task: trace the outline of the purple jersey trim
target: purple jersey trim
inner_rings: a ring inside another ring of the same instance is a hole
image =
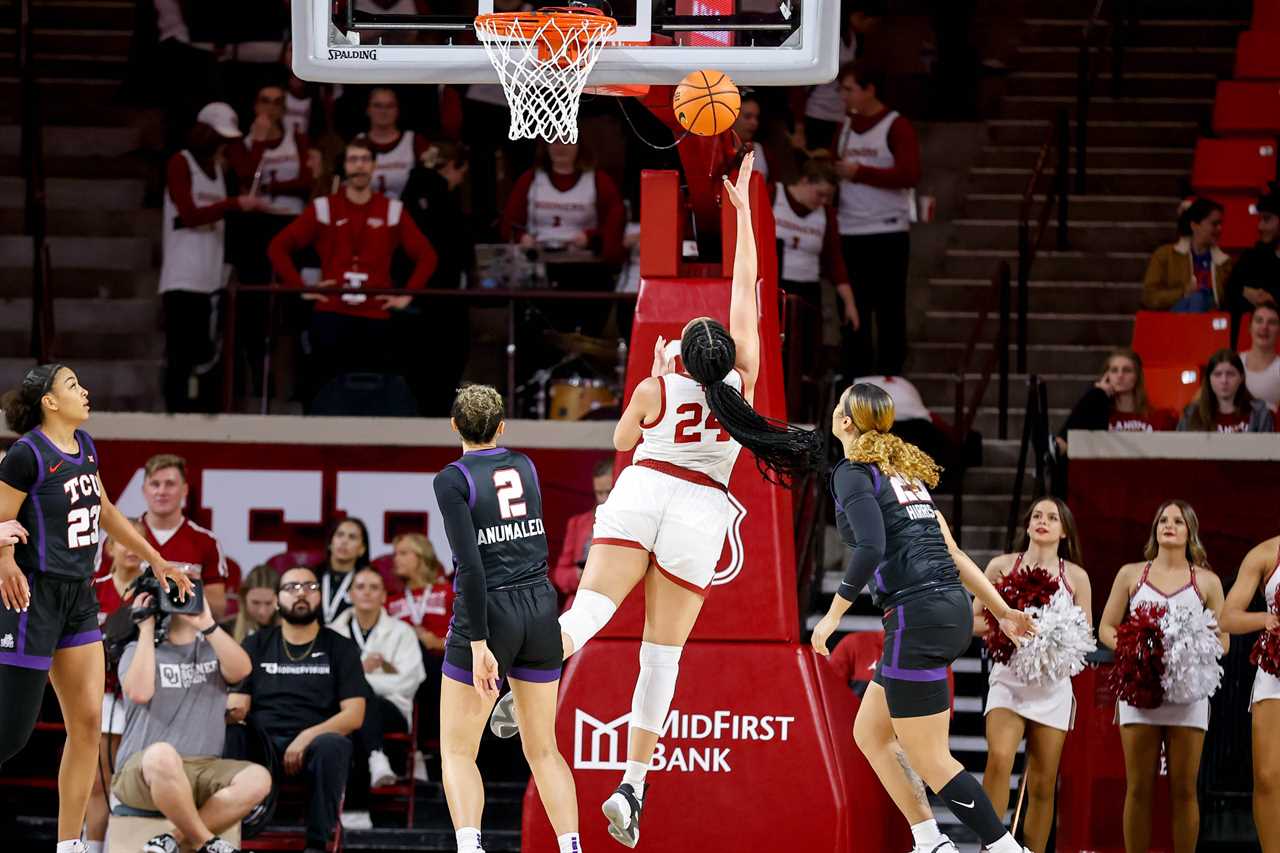
[[[869,466],[872,476],[874,494],[878,497],[880,489],[881,483],[880,473],[877,466],[873,465]]]
[[[454,680],[467,685],[473,685],[472,673],[446,660],[442,664],[442,674]]]
[[[892,657],[891,668],[897,668],[900,660],[900,650],[902,637],[902,633],[905,627],[905,615],[903,605],[896,608],[897,614],[897,624],[894,633],[894,641]]]
[[[507,448],[499,447],[493,448],[465,451],[465,454],[470,455],[490,456],[508,452]]]
[[[37,464],[37,478],[27,497],[32,501],[36,519],[36,526],[38,569],[42,572],[46,571],[47,553],[47,541],[44,515],[37,492],[47,476],[42,455],[36,443],[28,436],[24,435],[17,443],[24,443],[33,451]]]
[[[548,683],[559,679],[561,675],[561,668],[549,669],[537,669],[522,667],[513,667],[508,674],[509,678],[532,683]]]
[[[0,652],[0,665],[13,666],[29,669],[47,671],[51,668],[52,658],[43,657],[9,652]]]
[[[86,451],[85,433],[77,429],[74,434],[76,438],[79,449],[78,455],[73,456],[69,456],[64,452],[38,427],[32,432],[38,432],[51,449],[67,462],[76,465],[83,464]]]
[[[902,680],[916,682],[922,682],[944,680],[948,677],[946,667],[931,669],[906,669],[895,666],[886,665],[881,667],[881,676]]]
[[[89,644],[101,641],[103,637],[99,629],[94,629],[89,631],[83,632],[77,634],[64,636],[58,641],[57,648],[70,648]]]
[[[468,486],[468,505],[470,509],[474,509],[477,495],[476,485],[472,476],[468,469],[459,461],[450,462],[450,466],[454,467],[462,473]]]

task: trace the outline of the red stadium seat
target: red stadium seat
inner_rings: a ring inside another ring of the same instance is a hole
[[[1234,77],[1238,80],[1280,80],[1280,30],[1250,30],[1242,33],[1238,40]]]
[[[1219,136],[1234,136],[1268,134],[1280,135],[1280,82],[1219,81],[1217,88],[1213,117],[1213,129]]]
[[[1202,194],[1217,190],[1249,190],[1263,191],[1268,183],[1276,178],[1276,140],[1272,138],[1202,139],[1197,142],[1192,173],[1192,188]]]
[[[231,558],[227,558],[226,604],[225,616],[230,617],[236,615],[239,609],[239,591],[242,579],[242,571],[238,562]]]
[[[1250,330],[1251,321],[1253,315],[1251,311],[1242,315],[1235,348],[1239,352],[1244,352],[1252,348],[1252,340]],[[1275,346],[1277,353],[1280,353],[1280,338],[1278,338]]]
[[[1224,312],[1192,313],[1176,313],[1153,311],[1139,311],[1136,316],[1131,348],[1142,357],[1149,378],[1152,366],[1183,368],[1187,365],[1195,366],[1205,364],[1214,351],[1230,346],[1230,315]]]
[[[1201,380],[1201,367],[1189,362],[1182,365],[1161,365],[1144,367],[1145,386],[1150,407],[1171,411],[1180,417],[1183,410],[1192,400],[1200,386]]]
[[[1219,244],[1224,251],[1233,252],[1252,247],[1258,240],[1257,230],[1258,216],[1256,208],[1257,195],[1253,193],[1239,195],[1216,193],[1209,196],[1224,207],[1223,229]]]
[[[402,592],[404,587],[403,582],[395,575],[394,566],[394,554],[387,554],[371,560],[371,565],[378,571],[383,580],[387,596],[389,598]]]
[[[1251,26],[1253,31],[1280,31],[1280,0],[1254,0],[1252,22]]]
[[[325,561],[326,552],[322,550],[300,550],[296,551],[288,551],[272,556],[265,563],[281,575],[290,568],[302,566],[315,568],[319,566]]]

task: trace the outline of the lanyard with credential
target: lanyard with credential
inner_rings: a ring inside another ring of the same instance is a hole
[[[346,595],[354,575],[354,571],[346,573],[335,593],[331,597],[330,590],[330,573],[326,571],[321,580],[322,588],[322,606],[326,624],[330,624],[338,614],[340,608],[346,599]]]
[[[424,588],[420,599],[415,596],[412,590],[406,588],[405,593],[405,603],[412,620],[412,624],[416,627],[421,625],[427,611],[431,591],[431,587],[429,586]]]

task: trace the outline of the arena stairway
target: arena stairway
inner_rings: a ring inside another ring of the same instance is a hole
[[[161,410],[160,373],[163,351],[156,294],[160,213],[143,207],[146,165],[137,153],[141,142],[130,112],[117,98],[126,72],[136,4],[131,0],[39,0],[33,3],[34,58],[45,125],[44,144],[56,336],[55,357],[75,365],[99,410]],[[15,3],[0,2],[0,144],[0,371],[9,378],[30,364],[29,352],[32,241],[23,235],[24,184],[20,158],[20,110]]]

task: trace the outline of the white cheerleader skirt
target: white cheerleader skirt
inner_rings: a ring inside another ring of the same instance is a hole
[[[988,696],[984,715],[997,708],[1007,709],[1025,719],[1043,726],[1067,732],[1073,728],[1075,717],[1075,700],[1070,678],[1048,685],[1035,685],[1023,684],[1014,677],[1006,665],[995,663],[991,671]]]
[[[1253,705],[1259,702],[1272,699],[1280,699],[1280,679],[1258,668],[1255,677],[1250,700],[1250,709],[1252,710]]]
[[[1120,726],[1131,725],[1176,726],[1207,730],[1209,722],[1209,698],[1185,704],[1166,703],[1151,709],[1143,709],[1137,708],[1123,701],[1117,701],[1117,719]]]

